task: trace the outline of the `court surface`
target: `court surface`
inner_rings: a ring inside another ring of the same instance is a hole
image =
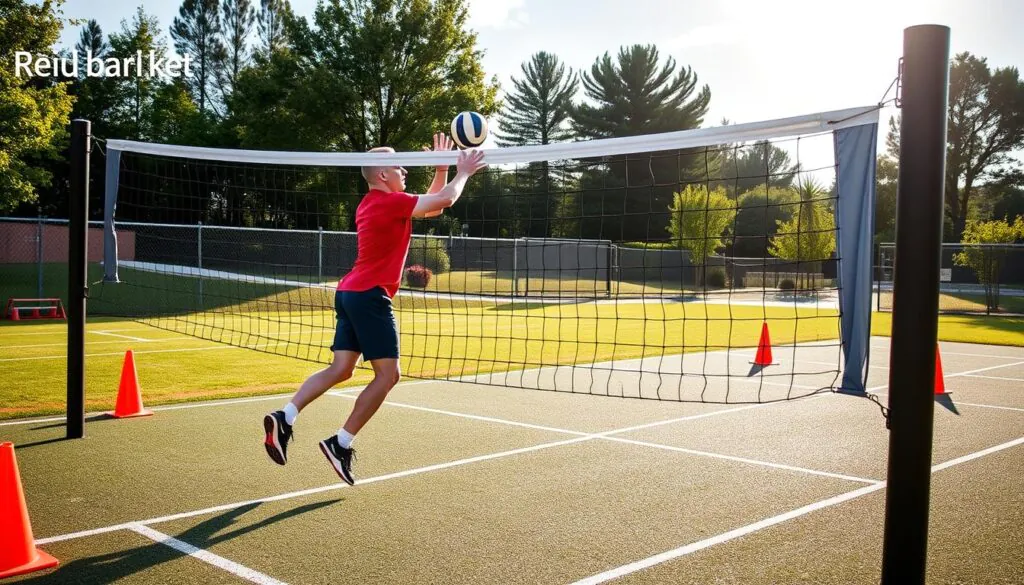
[[[744,374],[782,384],[782,392],[808,387],[804,398],[760,404],[698,404],[503,388],[469,383],[403,382],[357,439],[356,487],[341,485],[317,448],[317,441],[335,431],[354,400],[356,389],[333,391],[301,414],[287,467],[271,464],[262,447],[262,415],[286,402],[285,395],[157,407],[155,417],[121,420],[89,415],[84,440],[66,441],[61,417],[0,422],[0,441],[13,441],[38,546],[61,560],[60,568],[11,580],[35,583],[240,583],[737,583],[878,583],[881,561],[888,437],[880,407],[868,399],[812,391],[835,373],[796,379],[783,375],[794,359],[835,370],[835,349],[809,345],[775,352],[779,364],[751,374],[752,349],[663,360],[664,371],[639,387],[643,393],[719,391],[718,383],[687,375],[692,360],[740,375],[726,378],[740,397]],[[928,583],[1024,583],[1024,358],[1023,348],[941,343],[948,396],[936,399]],[[873,338],[869,387],[886,404],[888,338]],[[571,368],[513,374],[534,377],[539,386],[585,374]],[[625,361],[612,372],[589,368],[587,376],[624,376]]]

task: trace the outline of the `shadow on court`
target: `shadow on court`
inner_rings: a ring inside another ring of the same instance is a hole
[[[141,573],[168,562],[185,557],[185,553],[162,543],[153,542],[142,546],[83,558],[62,564],[54,571],[37,575],[29,575],[20,583],[45,584],[87,583],[96,584],[114,583]],[[218,543],[224,542],[284,520],[341,502],[342,498],[329,500],[298,506],[266,518],[247,526],[223,533],[242,516],[261,507],[259,503],[242,506],[214,516],[172,537],[199,549],[205,549]]]

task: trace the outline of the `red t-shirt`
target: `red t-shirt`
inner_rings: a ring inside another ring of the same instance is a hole
[[[351,271],[340,280],[337,289],[341,291],[362,292],[380,286],[393,298],[399,288],[411,238],[412,222],[412,213],[418,197],[402,192],[389,193],[373,189],[364,196],[356,211],[357,245],[357,258]]]

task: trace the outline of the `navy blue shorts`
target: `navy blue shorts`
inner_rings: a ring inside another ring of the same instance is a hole
[[[399,333],[393,310],[391,299],[382,288],[378,287],[363,292],[336,291],[335,306],[337,317],[337,324],[332,351],[351,351],[363,354],[364,361],[388,358],[399,359]]]

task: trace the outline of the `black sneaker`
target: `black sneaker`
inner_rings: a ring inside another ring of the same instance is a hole
[[[336,435],[324,440],[319,443],[320,448],[340,478],[350,485],[354,485],[354,478],[351,472],[351,465],[355,455],[355,450],[350,448],[345,448],[340,445]]]
[[[287,446],[292,437],[292,426],[288,424],[283,411],[276,411],[268,414],[264,418],[264,428],[266,433],[265,444],[266,451],[272,460],[280,465],[285,465],[287,458]]]

